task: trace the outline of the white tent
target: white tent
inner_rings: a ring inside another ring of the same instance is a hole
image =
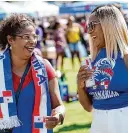
[[[18,1],[20,2],[15,2],[16,5],[17,3],[17,5],[22,7],[25,11],[32,13],[36,12],[39,16],[39,17],[46,16],[51,16],[52,14],[52,16],[60,14],[59,13],[59,7],[55,5],[47,3],[48,2],[40,1],[23,1],[25,2]]]
[[[16,5],[15,4],[2,1],[0,1],[0,8],[1,12],[8,14],[13,13],[28,13],[24,10],[22,9],[24,8],[19,7]]]

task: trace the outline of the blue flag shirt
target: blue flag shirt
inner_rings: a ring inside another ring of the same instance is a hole
[[[128,106],[128,69],[126,66],[123,58],[121,58],[121,54],[119,51],[117,59],[114,59],[114,58],[111,60],[107,59],[106,53],[106,49],[104,47],[99,53],[96,58],[92,63],[93,68],[94,70],[94,74],[93,74],[95,81],[95,86],[88,88],[87,89],[89,95],[92,99],[93,103],[93,107],[96,109],[107,110],[111,109],[115,109],[124,107]]]

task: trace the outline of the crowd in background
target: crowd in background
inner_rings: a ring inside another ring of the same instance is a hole
[[[88,15],[81,15],[79,16],[73,15],[68,16],[70,15],[61,18],[57,17],[38,18],[34,19],[33,19],[37,26],[37,33],[40,37],[40,39],[37,44],[37,47],[42,51],[44,58],[47,58],[51,63],[56,70],[58,69],[58,65],[61,65],[61,69],[63,69],[64,59],[64,57],[70,57],[72,62],[72,66],[74,67],[74,57],[77,56],[80,63],[82,55],[81,53],[83,50],[85,54],[86,53],[84,56],[90,55],[89,54],[88,38],[87,33],[87,21]],[[125,18],[127,25],[128,23],[128,18],[127,14],[124,14],[124,18]],[[119,6],[120,10],[122,9]],[[50,49],[51,48],[50,52],[48,49]]]
[[[82,16],[78,17],[74,16],[69,16],[64,19],[60,19],[56,17],[47,18],[39,19],[33,19],[33,20],[37,26],[37,34],[39,35],[39,39],[40,39],[37,44],[37,47],[44,53],[44,57],[48,59],[55,68],[58,69],[58,65],[61,64],[61,69],[63,69],[64,59],[65,56],[68,57],[71,55],[72,63],[73,67],[74,65],[74,59],[75,55],[78,57],[80,63],[81,61],[81,57],[79,45],[81,45],[85,48],[84,49],[85,54],[87,49],[88,54],[89,52],[87,36],[87,27],[86,16]],[[54,49],[50,52],[47,51],[49,47],[50,48],[51,47]],[[61,57],[61,63],[60,61],[59,57],[60,59]],[[44,51],[45,49],[46,51]],[[51,57],[50,55],[51,53]]]

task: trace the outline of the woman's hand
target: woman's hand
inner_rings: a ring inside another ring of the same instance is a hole
[[[62,116],[62,113],[56,111],[58,110],[57,109],[53,109],[51,115],[52,116],[48,116],[44,118],[44,120],[46,124],[46,128],[48,129],[52,129],[62,122],[62,118],[61,120]],[[62,109],[62,112],[63,112],[64,109]],[[62,108],[62,107],[61,106],[61,108]]]
[[[44,118],[45,124],[47,125],[45,125],[47,129],[52,129],[58,125],[60,121],[59,120],[59,114],[57,114],[53,116],[48,116]]]
[[[93,70],[89,70],[88,67],[89,66],[84,65],[82,66],[81,66],[78,72],[77,77],[77,83],[79,88],[84,88],[86,84],[85,85],[86,81],[87,80],[88,80],[92,75],[94,71]]]
[[[51,129],[52,129],[57,126],[57,125],[61,123],[62,125],[65,115],[65,108],[61,99],[60,93],[59,91],[59,87],[57,78],[56,77],[52,79],[49,81],[49,90],[50,94],[51,102],[52,109],[51,116],[46,116],[44,119],[46,123],[46,128]],[[51,69],[53,69],[52,66]]]
[[[82,66],[81,66],[79,70],[77,76],[77,80],[78,92],[79,98],[78,96],[79,100],[79,101],[83,107],[86,111],[91,112],[92,110],[92,102],[88,96],[86,89],[86,81],[92,76],[93,72],[93,70],[89,70],[88,67],[89,66],[84,65]]]

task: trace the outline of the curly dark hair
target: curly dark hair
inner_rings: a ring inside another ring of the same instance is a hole
[[[31,18],[25,14],[12,14],[12,15],[1,22],[0,27],[0,47],[1,49],[5,49],[8,44],[7,37],[9,35],[13,37],[15,40],[16,35],[21,33],[26,27],[27,26],[32,25],[34,28],[35,26]]]

